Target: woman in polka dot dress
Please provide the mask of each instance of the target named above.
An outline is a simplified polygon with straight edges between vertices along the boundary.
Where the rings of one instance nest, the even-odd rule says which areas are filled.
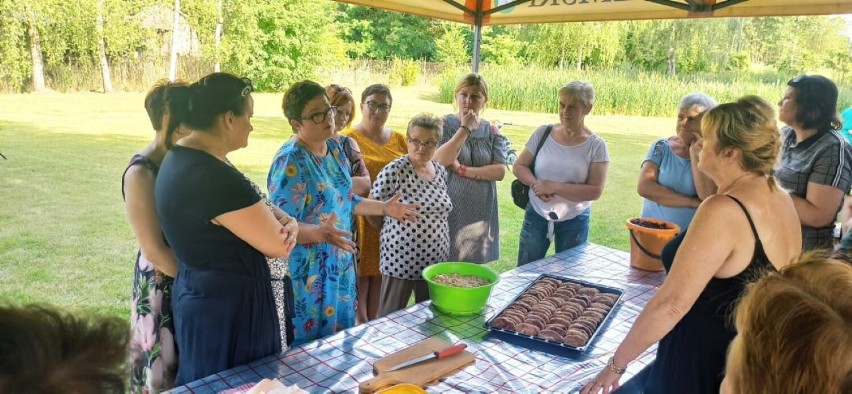
[[[371,198],[385,199],[401,192],[401,202],[420,205],[420,220],[415,223],[403,223],[393,220],[383,220],[379,217],[369,217],[370,222],[380,228],[380,268],[382,279],[379,314],[383,316],[406,307],[412,291],[416,302],[429,300],[427,284],[421,277],[422,270],[430,265],[447,259],[450,247],[448,217],[453,206],[447,191],[447,170],[432,158],[440,139],[442,126],[440,118],[427,114],[421,114],[410,120],[407,130],[407,154],[384,167],[373,184]]]

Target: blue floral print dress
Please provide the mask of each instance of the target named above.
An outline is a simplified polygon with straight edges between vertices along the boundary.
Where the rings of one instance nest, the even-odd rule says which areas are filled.
[[[352,183],[349,174],[349,163],[339,144],[331,139],[327,140],[328,153],[323,157],[317,157],[293,138],[284,144],[275,156],[267,178],[270,199],[273,203],[302,223],[322,225],[336,213],[335,228],[351,232],[352,214],[353,209],[362,199],[351,192]],[[297,244],[289,257],[289,270],[293,288],[294,304],[291,335],[295,346],[336,333],[355,325],[356,275],[353,255],[327,243]]]

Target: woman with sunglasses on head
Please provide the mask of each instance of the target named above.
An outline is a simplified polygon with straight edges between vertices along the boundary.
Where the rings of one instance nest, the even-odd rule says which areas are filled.
[[[447,192],[447,169],[432,158],[439,143],[442,130],[441,119],[429,114],[420,114],[411,119],[407,128],[408,153],[387,165],[379,174],[370,195],[380,200],[389,198],[398,193],[403,193],[404,201],[418,204],[422,215],[416,226],[402,225],[398,222],[386,219],[382,224],[380,218],[368,217],[372,224],[381,228],[381,258],[382,286],[379,315],[383,316],[406,307],[413,292],[418,303],[429,299],[428,286],[421,276],[422,270],[435,263],[447,261],[450,241],[447,217],[454,207]]]
[[[354,116],[354,100],[351,90],[345,87],[331,83],[326,89],[326,94],[329,100],[330,105],[336,107],[336,113],[334,118],[335,124],[335,132],[332,137],[337,142],[341,145],[344,153],[349,160],[351,166],[350,171],[350,175],[353,185],[352,189],[353,193],[362,196],[366,195],[369,191],[371,186],[371,180],[369,172],[363,159],[360,151],[360,147],[355,139],[342,134],[343,130],[350,127]]]
[[[133,156],[123,175],[122,188],[126,211],[131,227],[140,246],[134,267],[134,274],[131,305],[131,369],[130,392],[159,392],[173,388],[178,363],[174,337],[174,323],[172,313],[172,287],[178,268],[177,256],[164,239],[155,205],[154,188],[160,166],[169,149],[186,133],[180,128],[186,116],[190,92],[189,85],[185,83],[163,81],[156,84],[145,97],[145,108],[156,133],[152,142]]]
[[[353,127],[344,129],[341,133],[355,140],[361,149],[361,153],[371,179],[375,179],[379,172],[390,162],[404,155],[407,151],[405,135],[385,127],[392,104],[392,97],[388,85],[375,84],[367,87],[361,96],[362,121]],[[373,227],[363,218],[358,218],[357,223],[359,258],[358,267],[358,322],[363,323],[376,318],[378,314],[382,278],[379,268],[379,230]]]
[[[396,195],[384,202],[361,197],[352,193],[352,183],[349,173],[351,166],[341,147],[333,138],[336,108],[330,105],[323,87],[311,81],[303,81],[292,85],[284,95],[282,107],[295,136],[283,144],[275,156],[267,179],[269,192],[273,203],[299,220],[298,245],[294,248],[289,261],[289,271],[294,293],[293,338],[294,346],[333,334],[355,325],[356,277],[354,262],[355,243],[350,240],[352,215],[388,216],[402,222],[418,220],[417,205],[400,203],[400,195]]]
[[[782,129],[782,148],[781,161],[775,172],[775,176],[782,187],[790,191],[801,222],[803,250],[830,249],[833,245],[834,222],[843,203],[843,198],[852,184],[852,149],[839,132],[841,125],[836,112],[838,89],[832,81],[819,75],[803,75],[789,80],[787,91],[779,103],[779,119],[788,125]]]
[[[452,170],[448,179],[448,191],[456,209],[451,212],[449,218],[450,238],[451,242],[449,260],[484,263],[499,259],[500,245],[496,181],[504,179],[507,160],[507,140],[496,127],[480,117],[488,98],[488,87],[484,78],[475,72],[464,76],[458,83],[455,90],[455,103],[459,112],[455,114],[445,115],[441,144],[435,153],[435,160]]]
[[[270,354],[281,352],[280,329],[271,284],[270,268],[265,257],[287,257],[295,243],[297,228],[292,218],[280,211],[274,214],[252,184],[227,158],[228,154],[247,145],[253,111],[252,86],[250,80],[225,73],[213,73],[192,84],[187,117],[183,123],[190,133],[178,142],[164,160],[156,184],[155,193],[158,216],[167,239],[178,259],[178,270],[173,292],[176,337],[181,359],[175,384],[181,385]]]

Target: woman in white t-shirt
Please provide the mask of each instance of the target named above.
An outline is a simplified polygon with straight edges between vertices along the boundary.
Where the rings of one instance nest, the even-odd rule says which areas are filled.
[[[527,207],[521,232],[518,259],[518,266],[543,258],[552,240],[556,237],[556,253],[586,243],[588,234],[591,201],[598,199],[602,195],[608,168],[609,158],[605,141],[586,127],[583,121],[593,107],[595,97],[593,86],[589,82],[573,81],[558,90],[560,124],[540,126],[532,135],[513,167],[513,172],[519,180],[530,187],[529,195],[530,201]],[[537,155],[536,151],[542,138],[546,138]],[[529,168],[535,157],[534,169]]]

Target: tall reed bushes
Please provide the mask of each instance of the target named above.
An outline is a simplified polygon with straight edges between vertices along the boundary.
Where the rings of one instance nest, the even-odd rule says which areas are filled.
[[[568,82],[576,79],[589,81],[594,85],[596,93],[595,114],[607,115],[672,116],[681,97],[689,92],[702,91],[722,102],[730,101],[747,94],[756,94],[774,103],[782,96],[786,88],[786,81],[793,76],[767,72],[740,72],[708,73],[670,76],[662,74],[629,70],[583,71],[549,69],[527,66],[489,66],[483,68],[482,72],[489,84],[489,107],[497,109],[556,113],[558,107],[557,90]],[[464,70],[454,70],[444,74],[439,83],[441,102],[452,103],[453,89]],[[840,86],[839,109],[852,105],[852,86]]]

